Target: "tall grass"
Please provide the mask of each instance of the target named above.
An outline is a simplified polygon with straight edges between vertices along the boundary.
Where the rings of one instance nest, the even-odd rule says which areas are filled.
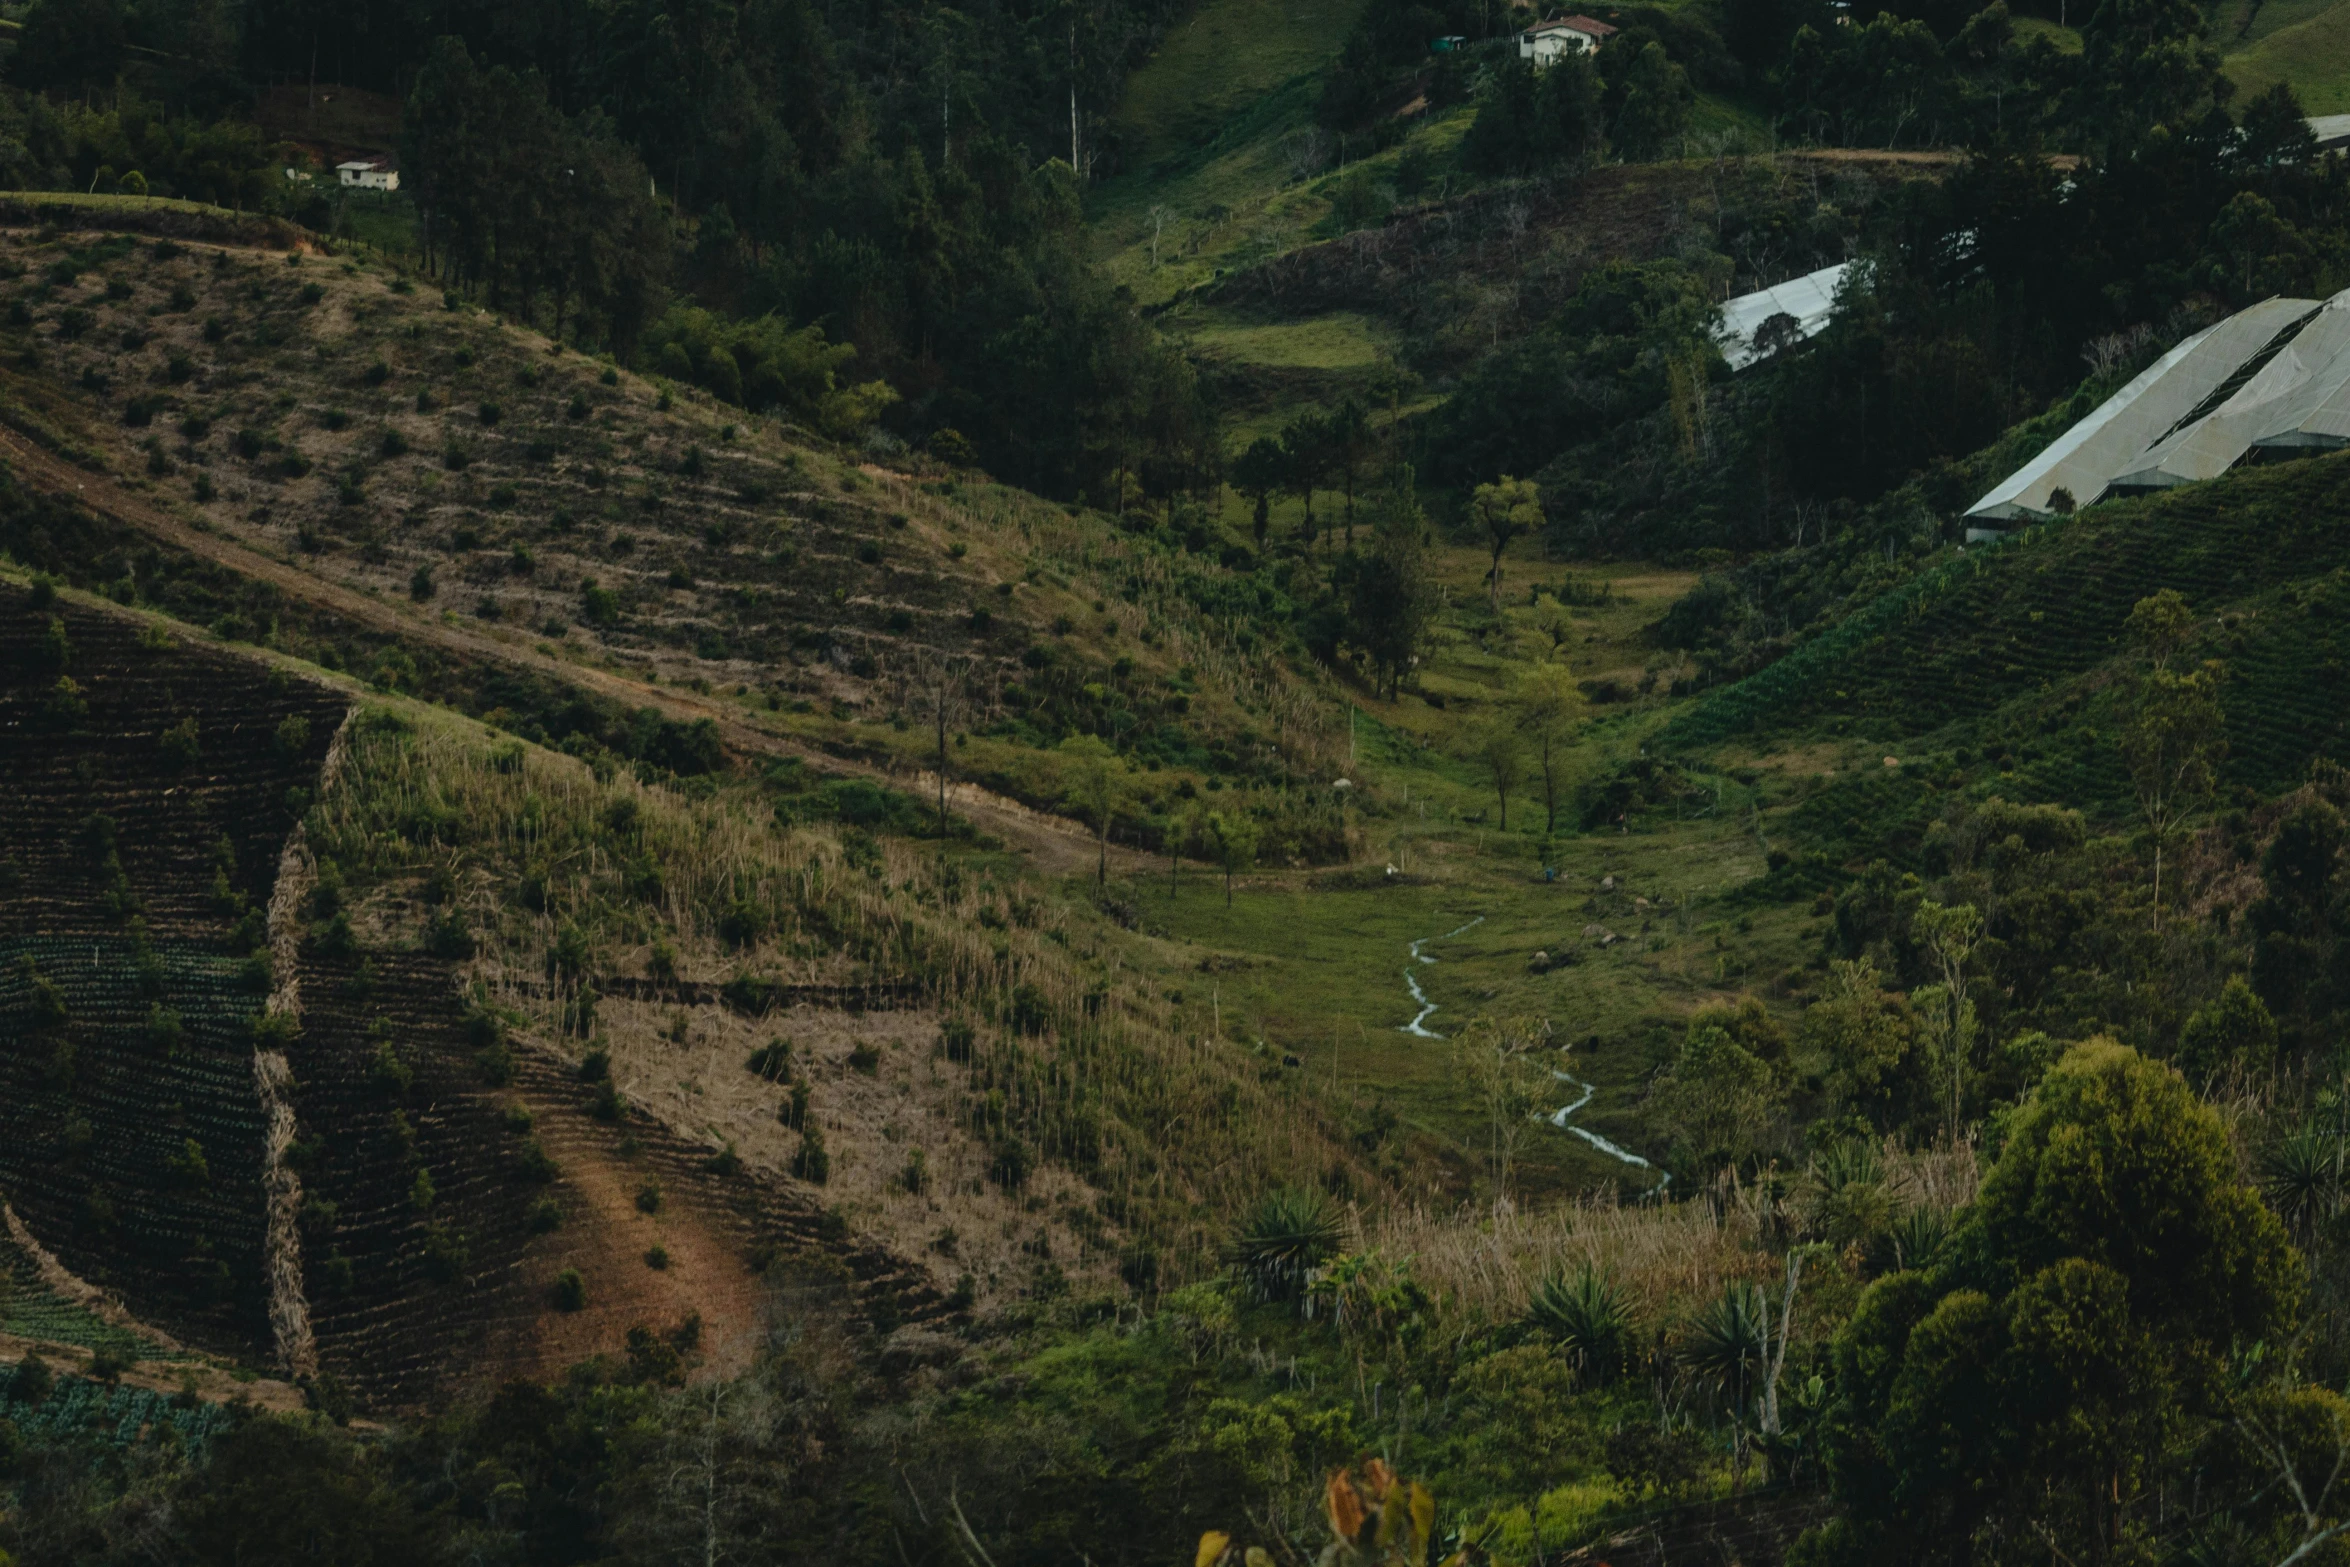
[[[1532,1213],[1400,1208],[1369,1220],[1364,1242],[1392,1256],[1411,1257],[1414,1276],[1431,1293],[1449,1330],[1465,1331],[1524,1316],[1545,1279],[1573,1277],[1587,1269],[1623,1290],[1637,1319],[1653,1326],[1681,1317],[1734,1282],[1765,1283],[1782,1276],[1780,1255],[1792,1216],[1783,1187],[1745,1185],[1729,1179],[1679,1202],[1624,1205],[1607,1196]],[[1978,1170],[1971,1146],[1911,1151],[1889,1142],[1882,1153],[1883,1183],[1903,1207],[1946,1216],[1972,1199]]]

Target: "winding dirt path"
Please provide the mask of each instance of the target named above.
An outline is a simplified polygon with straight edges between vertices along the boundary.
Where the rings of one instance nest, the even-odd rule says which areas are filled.
[[[934,774],[903,775],[823,751],[761,727],[739,708],[692,692],[645,682],[545,653],[523,638],[509,641],[442,620],[325,579],[221,533],[197,528],[99,474],[84,470],[44,449],[18,431],[0,424],[0,461],[37,490],[72,499],[94,513],[242,576],[268,583],[292,600],[376,630],[430,644],[465,659],[525,668],[635,707],[651,707],[676,720],[712,720],[728,748],[742,755],[797,759],[818,771],[891,783],[930,800],[937,798]],[[949,781],[948,808],[1029,855],[1038,871],[1053,876],[1075,875],[1095,868],[1094,836],[1082,827],[969,783]],[[1113,845],[1110,858],[1123,869],[1146,865],[1145,855]]]

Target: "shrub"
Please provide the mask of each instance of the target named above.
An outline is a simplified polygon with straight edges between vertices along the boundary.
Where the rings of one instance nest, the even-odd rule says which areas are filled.
[[[459,911],[451,906],[427,922],[424,937],[425,950],[434,956],[453,961],[469,960],[476,952],[476,942]]]
[[[793,1072],[792,1047],[783,1039],[778,1037],[752,1051],[745,1062],[746,1069],[771,1082],[781,1083],[790,1081]]]
[[[413,1071],[400,1057],[389,1039],[379,1040],[370,1061],[369,1078],[371,1085],[379,1094],[395,1098],[405,1095],[413,1083]]]
[[[1345,1235],[1344,1219],[1324,1194],[1300,1188],[1280,1188],[1265,1194],[1247,1214],[1225,1257],[1260,1301],[1287,1301],[1301,1299],[1313,1271],[1340,1251]]]
[[[1632,1323],[1628,1299],[1614,1282],[1587,1265],[1570,1281],[1554,1275],[1543,1280],[1537,1288],[1528,1309],[1529,1324],[1556,1341],[1587,1382],[1597,1385],[1611,1380],[1623,1367],[1631,1341]]]
[[[470,1267],[470,1248],[465,1235],[444,1224],[436,1223],[427,1226],[423,1259],[424,1272],[433,1282],[445,1285],[457,1281]],[[420,1170],[420,1180],[425,1178]]]
[[[973,1024],[966,1018],[948,1018],[942,1025],[940,1039],[942,1052],[949,1061],[967,1064],[973,1057],[976,1034]]]
[[[536,1184],[545,1184],[555,1179],[559,1173],[558,1167],[536,1137],[526,1137],[517,1151],[516,1166],[519,1176],[525,1181]]]
[[[647,1266],[656,1271],[666,1271],[670,1265],[670,1256],[664,1245],[656,1244],[644,1252],[644,1260]]]
[[[557,1277],[553,1286],[553,1300],[558,1309],[567,1312],[575,1312],[584,1308],[587,1299],[584,1279],[576,1268],[565,1268]]]
[[[18,1364],[7,1385],[7,1396],[13,1402],[36,1405],[47,1400],[54,1384],[54,1378],[45,1361],[36,1353],[28,1352]]]
[[[992,1146],[988,1178],[1009,1191],[1024,1188],[1034,1171],[1035,1157],[1033,1150],[1019,1137],[1007,1134],[998,1138]]]
[[[827,1184],[829,1177],[829,1158],[821,1127],[811,1122],[804,1126],[800,1145],[793,1157],[791,1172],[797,1178],[819,1185]],[[795,1087],[795,1099],[799,1090]]]
[[[634,1195],[633,1201],[638,1211],[650,1215],[660,1212],[664,1203],[664,1193],[658,1180],[648,1179],[640,1185]]]
[[[532,1206],[527,1219],[528,1227],[533,1234],[549,1234],[559,1228],[562,1222],[562,1211],[559,1203],[552,1196],[540,1200]]]
[[[167,763],[175,767],[191,766],[201,755],[197,721],[192,715],[163,730],[159,738],[160,749]]]
[[[419,1212],[429,1212],[437,1200],[437,1188],[431,1177],[428,1169],[418,1168],[409,1191],[410,1206]]]
[[[211,1182],[211,1173],[202,1145],[193,1137],[184,1139],[181,1149],[167,1157],[166,1163],[172,1174],[181,1184],[196,1188],[208,1187]]]
[[[853,1048],[847,1062],[854,1071],[870,1077],[878,1077],[881,1060],[881,1054],[878,1048],[869,1043],[860,1043]]]

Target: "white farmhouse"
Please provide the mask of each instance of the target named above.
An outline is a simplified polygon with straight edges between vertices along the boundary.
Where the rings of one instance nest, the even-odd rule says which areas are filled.
[[[338,182],[344,186],[387,192],[399,189],[399,171],[387,159],[348,160],[337,165]]]
[[[1612,25],[1581,15],[1574,15],[1538,23],[1519,36],[1520,59],[1531,61],[1537,69],[1545,68],[1567,55],[1589,53],[1618,30]]]

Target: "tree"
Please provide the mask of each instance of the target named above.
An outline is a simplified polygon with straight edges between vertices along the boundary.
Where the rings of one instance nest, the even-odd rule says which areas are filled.
[[[1354,541],[1356,481],[1363,463],[1373,450],[1374,438],[1365,409],[1351,394],[1343,400],[1327,425],[1329,449],[1340,476],[1345,500],[1344,523],[1345,545],[1351,549]]]
[[[1564,664],[1534,665],[1522,674],[1512,694],[1512,709],[1520,732],[1534,756],[1543,789],[1546,812],[1546,831],[1556,833],[1561,764],[1568,739],[1583,715],[1585,703],[1581,690]]]
[[[1684,69],[1670,60],[1661,44],[1652,40],[1642,45],[1609,83],[1611,142],[1628,161],[1648,161],[1661,157],[1686,124],[1694,96]]]
[[[1804,1040],[1827,1063],[1827,1084],[1837,1104],[1864,1112],[1879,1129],[1888,1129],[1905,1116],[1910,1082],[1910,1059],[1916,1043],[1914,1022],[1901,997],[1884,990],[1877,970],[1865,961],[1833,961],[1826,995],[1807,1010],[1801,1027]]]
[[[1097,833],[1097,884],[1106,887],[1106,845],[1113,818],[1124,803],[1126,778],[1124,766],[1114,750],[1096,735],[1071,735],[1057,748],[1069,764],[1063,801],[1091,818]]]
[[[1282,447],[1286,460],[1285,485],[1303,501],[1305,515],[1300,535],[1310,548],[1316,535],[1313,513],[1313,496],[1329,472],[1333,455],[1329,420],[1316,412],[1308,412],[1291,421],[1283,430]]]
[[[2224,1426],[2232,1387],[2224,1369],[2234,1349],[2289,1333],[2302,1287],[2301,1266],[2280,1223],[2244,1185],[2226,1127],[2174,1071],[2102,1038],[2072,1047],[2010,1119],[2006,1143],[1934,1271],[1899,1271],[1871,1285],[1834,1345],[1839,1405],[1825,1425],[1827,1469],[1847,1517],[1811,1536],[1790,1559],[1810,1564],[1968,1560],[1983,1528],[2025,1543],[2033,1560],[2112,1561],[2142,1548],[2131,1522],[2153,1514],[2152,1496],[2202,1473],[2200,1437]]]
[[[1238,809],[1231,812],[1211,812],[1206,823],[1207,834],[1217,862],[1224,872],[1228,909],[1232,902],[1233,877],[1253,865],[1260,841],[1260,829],[1255,820]]]
[[[1491,605],[1498,616],[1500,608],[1502,558],[1509,544],[1522,534],[1540,525],[1543,519],[1538,488],[1534,480],[1520,480],[1504,475],[1497,483],[1479,484],[1473,493],[1472,508],[1491,545],[1491,563],[1488,576]]]
[[[2167,590],[2139,602],[2128,619],[2129,630],[2146,664],[2121,744],[2142,816],[2154,845],[2152,927],[2159,933],[2164,855],[2167,843],[2209,799],[2217,783],[2217,763],[2225,755],[2224,718],[2216,697],[2225,667],[2213,660],[2190,672],[2173,668],[2192,626],[2184,602]]]
[[[1538,1112],[1550,1102],[1554,1081],[1540,1053],[1549,1025],[1539,1018],[1492,1019],[1481,1016],[1455,1037],[1453,1051],[1460,1080],[1470,1086],[1484,1110],[1488,1125],[1488,1160],[1497,1208],[1508,1204],[1510,1180],[1517,1155],[1536,1127]]]
[[[1400,684],[1417,661],[1426,638],[1433,607],[1423,542],[1425,519],[1413,495],[1409,468],[1399,468],[1393,483],[1374,511],[1372,548],[1368,557],[1358,564],[1351,583],[1351,616],[1354,638],[1370,662],[1376,684],[1384,683],[1391,700],[1399,694]]]
[[[114,0],[39,0],[25,16],[7,72],[11,84],[34,91],[57,91],[72,95],[114,89],[126,46],[124,20]]]
[[[1940,983],[1921,987],[1910,998],[1924,1025],[1930,1049],[1948,1089],[1945,1099],[1947,1133],[1952,1147],[1957,1145],[1966,1070],[1978,1030],[1976,1009],[1968,994],[1968,964],[1983,932],[1982,918],[1971,904],[1948,907],[1928,899],[1915,910],[1912,933],[1925,946],[1941,977]]]
[[[969,655],[952,655],[934,650],[925,655],[922,672],[924,705],[930,709],[935,733],[938,831],[942,844],[948,836],[947,795],[949,764],[948,732],[950,721],[965,699],[974,661]]]
[[[2245,978],[2231,975],[2218,996],[2191,1015],[2181,1029],[2177,1057],[2180,1068],[2194,1083],[2206,1083],[2228,1071],[2261,1074],[2273,1063],[2278,1035],[2276,1020]]]
[[[1289,467],[1288,455],[1278,439],[1267,436],[1257,438],[1232,464],[1233,485],[1253,503],[1252,527],[1257,549],[1262,553],[1269,529],[1271,496],[1286,486]]]
[[[2302,1036],[2350,1001],[2350,898],[2350,827],[2334,804],[2323,798],[2303,801],[2283,820],[2262,859],[2263,896],[2247,911],[2254,938],[2251,981],[2274,1014],[2299,1021]]]
[[[1488,722],[1477,732],[1474,757],[1486,773],[1497,794],[1500,830],[1507,832],[1507,807],[1510,794],[1524,778],[1526,757],[1519,730],[1506,714]]]
[[[1195,846],[1202,832],[1200,808],[1192,803],[1176,806],[1169,814],[1165,835],[1170,863],[1170,899],[1178,896],[1180,860],[1184,852]]]
[[[1721,1027],[1692,1025],[1673,1066],[1656,1090],[1660,1117],[1673,1129],[1682,1158],[1710,1171],[1740,1160],[1758,1147],[1762,1131],[1779,1098],[1771,1069]]]

